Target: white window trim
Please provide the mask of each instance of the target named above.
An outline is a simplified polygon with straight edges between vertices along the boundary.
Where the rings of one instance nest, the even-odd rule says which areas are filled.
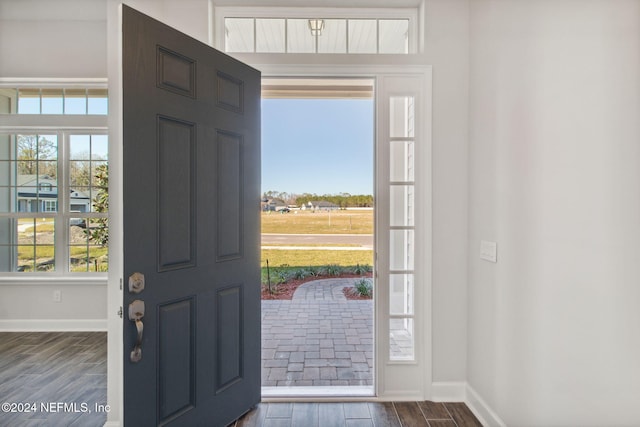
[[[99,277],[104,281],[109,274],[105,272],[74,272],[68,271],[69,267],[70,248],[69,243],[69,229],[66,225],[71,218],[79,217],[94,218],[104,218],[104,213],[86,212],[81,214],[73,213],[66,209],[66,211],[44,211],[24,214],[25,217],[38,218],[58,218],[63,222],[57,225],[54,241],[54,246],[56,250],[56,270],[49,272],[0,272],[0,284],[5,280],[13,280],[24,277],[35,282],[39,282],[46,277],[62,280],[78,277],[83,278]],[[19,130],[24,133],[28,132],[38,134],[55,133],[58,137],[58,161],[61,159],[66,160],[62,166],[58,165],[59,196],[57,202],[58,206],[69,207],[69,196],[66,191],[59,192],[63,186],[59,184],[68,181],[69,174],[68,149],[70,135],[90,133],[94,135],[107,135],[107,128],[92,128],[72,129],[60,127],[55,129],[45,129],[35,126]],[[16,129],[8,126],[0,126],[0,134],[13,134],[17,133]],[[30,115],[36,122],[39,115]]]
[[[108,134],[108,115],[56,115],[36,114],[32,115],[10,114],[0,114],[0,133],[28,132],[37,133],[46,133],[55,132],[64,138],[58,143],[66,146],[69,135],[90,132],[94,134]],[[30,273],[18,272],[0,272],[0,285],[43,285],[88,284],[103,285],[107,282],[108,273],[91,272],[68,272],[62,268],[53,272]],[[0,88],[69,88],[108,89],[107,79],[103,78],[78,79],[56,78],[0,78]],[[66,239],[61,247],[63,256],[68,258],[69,248]],[[46,212],[40,212],[37,216],[50,217],[54,213]],[[65,173],[58,179],[64,179],[68,172],[68,164],[64,164]],[[101,216],[93,213],[86,213],[82,216],[96,217]],[[71,214],[64,214],[65,222],[70,218]],[[59,237],[56,236],[55,246],[59,246]],[[64,201],[58,200],[59,206]]]
[[[408,54],[418,54],[418,35],[419,31],[418,20],[418,8],[295,8],[273,7],[214,7],[214,33],[210,34],[210,43],[216,48],[225,52],[225,18],[289,18],[312,19],[316,18],[337,19],[409,19],[409,25]],[[299,55],[286,53],[286,55]],[[310,55],[317,55],[315,52]]]

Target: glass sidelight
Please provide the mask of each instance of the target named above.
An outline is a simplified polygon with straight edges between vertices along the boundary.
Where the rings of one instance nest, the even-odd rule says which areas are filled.
[[[389,252],[389,357],[391,361],[410,361],[415,359],[414,310],[415,248],[415,173],[414,169],[415,129],[415,100],[413,96],[392,96],[389,100]]]

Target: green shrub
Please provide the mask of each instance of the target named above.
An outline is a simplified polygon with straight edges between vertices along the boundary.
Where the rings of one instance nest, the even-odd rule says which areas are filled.
[[[342,273],[342,269],[339,265],[333,264],[329,264],[331,265],[327,265],[324,269],[324,273],[329,276],[338,276]]]
[[[357,275],[364,275],[369,273],[373,270],[372,269],[369,265],[363,264],[364,265],[358,264],[353,268],[353,273]]]
[[[367,297],[371,297],[373,293],[373,285],[371,280],[369,279],[364,278],[356,282],[354,286],[357,293],[362,296]]]

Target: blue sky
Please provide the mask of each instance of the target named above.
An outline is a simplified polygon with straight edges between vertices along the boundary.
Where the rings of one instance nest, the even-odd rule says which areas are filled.
[[[373,100],[333,99],[262,99],[262,191],[277,191],[295,193],[335,194],[339,193],[362,194],[373,194]]]

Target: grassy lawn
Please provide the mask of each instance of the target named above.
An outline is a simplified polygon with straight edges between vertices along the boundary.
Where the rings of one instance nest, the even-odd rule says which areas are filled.
[[[273,212],[269,213],[264,212],[261,214],[262,224],[262,233],[289,234],[373,234],[373,210],[340,210],[328,212],[294,211],[287,213],[277,213]]]
[[[369,265],[373,265],[373,251],[355,251],[343,250],[339,251],[317,250],[273,250],[267,249],[262,251],[261,265],[264,269],[268,258],[270,267],[278,267],[284,265],[292,267],[324,266],[332,264],[342,266]]]

